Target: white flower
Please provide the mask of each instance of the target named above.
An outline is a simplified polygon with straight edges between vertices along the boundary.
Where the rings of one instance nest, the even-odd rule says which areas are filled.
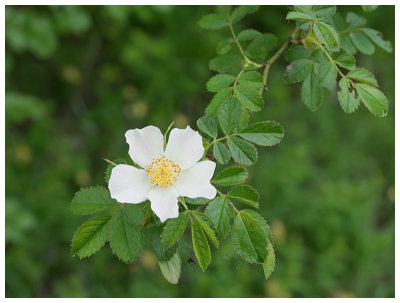
[[[202,157],[204,152],[202,137],[188,126],[184,129],[172,129],[164,152],[164,138],[160,130],[152,125],[141,129],[128,130],[125,135],[129,148],[129,154],[133,161],[144,169],[139,169],[133,166],[121,164],[113,167],[108,185],[112,198],[122,203],[139,203],[148,199],[151,203],[151,208],[163,223],[167,218],[176,218],[178,214],[178,197],[183,196],[191,198],[203,197],[210,199],[215,198],[216,190],[210,183],[216,166],[214,162],[206,160],[198,162]]]

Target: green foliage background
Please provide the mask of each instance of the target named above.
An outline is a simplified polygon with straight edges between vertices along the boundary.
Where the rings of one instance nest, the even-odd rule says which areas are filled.
[[[335,96],[324,103],[319,111],[312,113],[300,101],[300,85],[284,85],[283,78],[286,63],[282,57],[271,69],[265,108],[251,117],[253,121],[269,119],[279,121],[285,129],[285,139],[276,147],[259,150],[259,162],[249,168],[249,181],[261,194],[260,211],[270,224],[274,235],[277,264],[274,274],[266,282],[260,266],[248,264],[234,255],[230,241],[222,241],[219,251],[214,251],[211,264],[205,274],[192,260],[195,256],[189,245],[183,258],[183,272],[178,286],[171,285],[161,276],[154,253],[145,250],[134,266],[119,262],[109,249],[103,249],[93,257],[81,260],[70,256],[70,238],[82,219],[69,211],[68,207],[73,195],[80,187],[104,183],[105,157],[112,159],[128,156],[124,135],[127,129],[153,124],[164,130],[173,119],[176,127],[193,126],[213,96],[204,87],[212,74],[208,68],[208,60],[215,56],[215,48],[224,33],[200,29],[196,21],[213,8],[188,6],[137,7],[17,7],[7,6],[6,11],[6,290],[6,297],[275,297],[283,296],[304,297],[354,296],[359,297],[394,297],[394,55],[377,49],[373,56],[356,55],[358,64],[374,72],[389,101],[389,115],[385,118],[375,118],[363,107],[353,114],[344,114]],[[236,26],[238,30],[251,27],[278,35],[278,46],[290,35],[294,25],[285,20],[288,6],[265,6]],[[337,7],[342,14],[353,11],[368,18],[368,25],[382,32],[385,38],[394,44],[394,6],[383,6],[370,13],[363,12],[360,7]]]

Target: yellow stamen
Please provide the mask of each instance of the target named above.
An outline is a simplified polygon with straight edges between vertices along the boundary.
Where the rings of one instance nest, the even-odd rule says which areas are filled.
[[[153,159],[152,163],[148,167],[145,171],[147,175],[151,177],[151,184],[157,184],[164,188],[168,187],[176,181],[181,171],[181,169],[178,164],[171,160],[170,160],[164,156],[161,158]]]

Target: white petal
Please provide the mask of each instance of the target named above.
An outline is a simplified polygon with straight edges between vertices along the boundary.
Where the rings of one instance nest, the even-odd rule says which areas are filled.
[[[198,132],[193,130],[189,126],[185,129],[179,129],[175,128],[171,131],[166,148],[165,153],[166,157],[171,160],[175,161],[180,167],[183,170],[187,169],[193,166],[196,162],[200,160],[203,155],[204,151],[202,142],[202,138]]]
[[[209,183],[213,175],[215,168],[216,164],[213,162],[208,160],[199,162],[189,169],[181,172],[181,173],[177,180],[173,185],[176,189],[180,197],[181,196],[185,196],[191,198],[203,197],[210,199],[214,198],[216,194],[216,188]]]
[[[154,212],[160,219],[161,223],[170,218],[176,218],[179,214],[177,196],[178,198],[178,194],[173,187],[163,188],[159,186],[155,186],[150,192],[147,197],[151,203],[151,208]]]
[[[126,140],[129,145],[129,154],[133,161],[146,170],[149,164],[151,164],[153,158],[158,158],[163,156],[164,139],[160,129],[154,126],[148,126],[142,129],[138,129],[128,130],[125,134]]]
[[[144,170],[138,169],[132,166],[128,165],[121,164],[113,167],[111,174],[108,187],[111,193],[111,197],[122,203],[139,203],[147,199],[147,195],[153,186],[150,181]]]

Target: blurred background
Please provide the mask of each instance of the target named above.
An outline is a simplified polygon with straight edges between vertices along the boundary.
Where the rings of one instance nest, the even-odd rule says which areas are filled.
[[[225,240],[218,251],[213,251],[212,262],[205,274],[189,259],[195,256],[188,247],[183,257],[183,270],[179,285],[170,285],[161,275],[155,255],[146,249],[135,264],[127,265],[117,260],[107,245],[96,255],[84,260],[70,256],[70,244],[74,231],[86,219],[72,214],[67,207],[78,188],[93,185],[104,185],[105,157],[111,159],[127,157],[128,147],[123,136],[126,130],[153,124],[165,130],[173,119],[176,127],[196,126],[195,121],[202,115],[212,96],[205,88],[205,83],[213,73],[208,70],[208,60],[215,56],[216,43],[230,34],[227,30],[215,31],[201,29],[196,23],[200,17],[213,11],[213,7],[189,6],[80,6],[48,7],[6,6],[6,167],[6,297],[394,297],[394,55],[377,49],[373,56],[357,55],[358,65],[374,72],[383,91],[389,99],[390,109],[387,118],[375,118],[362,106],[354,113],[346,116],[334,95],[317,112],[311,113],[300,101],[300,85],[287,86],[282,82],[286,63],[282,57],[271,69],[265,109],[251,117],[253,121],[271,119],[280,122],[285,127],[285,137],[282,143],[272,148],[259,148],[259,163],[249,168],[250,182],[261,194],[260,211],[271,225],[274,236],[277,261],[275,273],[265,282],[261,266],[247,264],[233,254],[230,240]],[[288,6],[265,6],[236,26],[237,31],[250,27],[277,35],[280,46],[291,33],[294,24],[285,21]],[[370,13],[363,12],[360,7],[337,7],[343,17],[350,10],[368,18],[368,26],[379,30],[394,46],[394,6],[382,6]]]

